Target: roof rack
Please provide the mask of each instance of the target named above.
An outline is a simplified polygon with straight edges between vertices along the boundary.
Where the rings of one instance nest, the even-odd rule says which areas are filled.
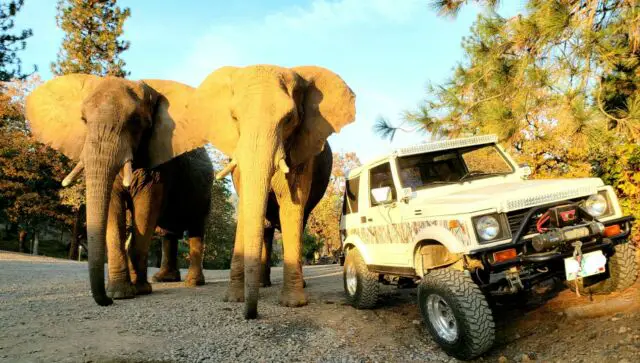
[[[437,151],[458,148],[479,145],[497,143],[498,139],[496,135],[483,135],[481,136],[477,136],[471,137],[437,141],[423,144],[400,148],[393,152],[398,156],[404,156]]]

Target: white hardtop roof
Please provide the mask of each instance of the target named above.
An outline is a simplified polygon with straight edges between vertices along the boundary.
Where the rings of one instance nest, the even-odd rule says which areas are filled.
[[[348,179],[359,175],[363,167],[377,163],[392,156],[404,156],[459,148],[480,145],[497,143],[498,139],[496,135],[481,135],[483,136],[478,136],[463,138],[436,141],[422,144],[405,147],[394,150],[392,153],[377,157],[360,166],[348,171],[346,178]]]

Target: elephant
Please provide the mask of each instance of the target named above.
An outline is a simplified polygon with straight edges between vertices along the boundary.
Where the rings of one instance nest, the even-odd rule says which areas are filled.
[[[186,230],[189,240],[189,268],[185,281],[186,286],[197,286],[205,283],[202,267],[204,251],[203,247],[204,229],[210,206],[213,180],[213,165],[205,148],[201,147],[178,156],[154,169],[165,173],[170,181],[166,185],[156,229],[161,231],[162,239],[163,258],[160,269],[151,279],[155,282],[176,282],[181,280],[179,270],[177,266],[177,249],[178,239]],[[175,258],[164,258],[174,254]]]
[[[310,194],[315,158],[324,149],[327,138],[355,119],[355,95],[344,80],[330,70],[314,66],[287,68],[270,65],[255,65],[246,67],[223,67],[213,72],[196,88],[188,103],[188,121],[186,129],[195,135],[200,135],[233,160],[216,177],[223,177],[232,172],[239,185],[238,223],[228,290],[226,296],[227,301],[244,301],[244,318],[255,319],[257,314],[264,226],[269,193],[273,192],[278,203],[283,238],[284,256],[284,280],[279,303],[285,306],[303,306],[307,301],[303,288],[301,257],[302,231],[305,207]]]
[[[85,177],[89,275],[92,295],[98,305],[107,306],[113,303],[112,298],[126,298],[151,292],[151,286],[147,280],[147,261],[150,239],[162,214],[171,217],[176,211],[163,211],[161,206],[174,204],[174,189],[180,189],[181,179],[189,179],[182,170],[172,171],[178,164],[195,172],[193,158],[187,157],[182,161],[166,163],[181,154],[205,144],[204,140],[185,133],[186,104],[194,88],[177,82],[160,80],[133,81],[115,77],[104,77],[82,74],[71,74],[52,79],[36,88],[26,99],[26,115],[34,137],[79,163],[63,181],[63,186],[69,185],[84,169]],[[198,227],[186,226],[194,230],[190,243],[194,280],[201,280],[201,267],[202,243]],[[134,229],[133,244],[125,251],[125,208],[132,210]],[[105,247],[108,243],[109,290],[105,290],[104,275]],[[160,223],[179,230],[183,226],[177,226],[160,219]],[[190,207],[177,204],[188,211]],[[181,188],[192,188],[192,183]],[[211,166],[206,172],[213,173]]]

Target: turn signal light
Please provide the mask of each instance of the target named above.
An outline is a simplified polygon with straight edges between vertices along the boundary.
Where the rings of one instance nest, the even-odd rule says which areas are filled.
[[[495,252],[493,254],[493,259],[494,263],[499,262],[510,260],[516,257],[517,255],[515,248],[512,248],[501,251]]]
[[[616,224],[614,225],[612,225],[605,227],[604,232],[604,236],[606,237],[610,237],[618,235],[622,233],[620,226],[621,225]]]

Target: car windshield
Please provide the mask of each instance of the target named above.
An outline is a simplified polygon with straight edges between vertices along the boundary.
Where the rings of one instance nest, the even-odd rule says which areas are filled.
[[[456,183],[473,179],[513,173],[514,169],[495,145],[483,145],[452,150],[399,157],[397,162],[402,186],[406,188],[410,187],[413,191],[440,185]]]

